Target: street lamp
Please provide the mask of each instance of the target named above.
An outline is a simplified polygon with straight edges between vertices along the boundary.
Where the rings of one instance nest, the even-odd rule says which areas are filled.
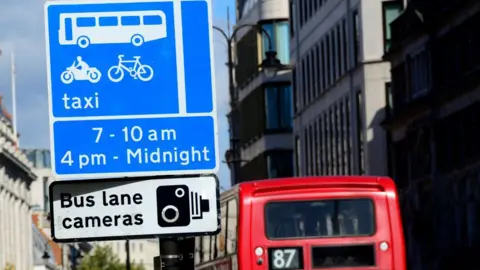
[[[273,51],[268,51],[264,54],[266,54],[266,58],[263,60],[261,66],[265,74],[266,77],[271,78],[275,76],[276,76],[278,71],[286,70],[290,70],[292,68],[288,65],[285,65],[281,63],[279,59],[275,56],[277,56],[277,52]]]
[[[239,136],[237,127],[239,103],[238,94],[235,87],[234,80],[233,43],[234,39],[239,30],[249,27],[256,29],[259,33],[264,33],[268,41],[268,50],[265,54],[265,58],[259,66],[268,78],[269,77],[273,76],[280,70],[284,70],[285,66],[281,64],[280,60],[276,58],[277,53],[273,50],[271,37],[267,31],[260,25],[256,24],[245,24],[236,27],[232,34],[228,35],[225,31],[218,27],[214,26],[212,27],[221,34],[225,39],[227,43],[228,53],[228,61],[227,63],[229,75],[229,91],[231,112],[228,117],[230,121],[230,148],[225,155],[228,155],[227,162],[232,172],[234,183],[238,182],[239,176],[239,170],[242,161],[240,157],[239,144]]]

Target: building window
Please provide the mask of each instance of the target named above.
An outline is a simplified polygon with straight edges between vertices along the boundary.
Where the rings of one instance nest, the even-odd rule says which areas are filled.
[[[394,107],[393,108],[393,104],[392,87],[391,82],[389,82],[385,84],[385,88],[386,104],[386,116],[389,117],[392,115]]]
[[[336,136],[337,138],[336,132],[336,128],[335,109],[335,105],[334,105],[329,108],[329,115],[328,113],[330,120],[329,125],[331,145],[330,150],[330,174],[333,175],[337,174],[336,171],[337,156],[336,149],[337,148],[336,141]]]
[[[354,52],[354,66],[356,66],[360,61],[360,27],[359,22],[360,24],[359,18],[359,14],[358,10],[355,10],[353,13],[353,24]]]
[[[320,47],[318,43],[315,47],[315,60],[314,58],[315,64],[315,82],[316,80],[315,87],[315,98],[316,98],[320,95],[321,89],[321,62]]]
[[[415,99],[427,93],[429,89],[430,80],[429,75],[429,58],[427,52],[424,50],[414,55],[407,58],[407,64],[409,80],[409,90],[411,97],[411,99]]]
[[[325,174],[325,137],[324,130],[325,132],[324,126],[323,115],[320,115],[318,119],[318,140],[319,144],[318,148],[318,152],[317,154],[319,157],[318,161],[319,163],[318,168],[319,166],[319,174],[321,175]]]
[[[325,174],[329,176],[332,172],[331,171],[331,163],[332,157],[331,153],[332,143],[332,137],[330,125],[330,119],[329,115],[328,110],[327,110],[324,115],[325,127],[326,141],[326,145],[325,152],[326,150]]]
[[[362,91],[358,91],[357,94],[357,109],[356,113],[357,119],[357,138],[359,151],[358,152],[358,162],[359,174],[362,175],[365,173],[365,169],[364,164],[365,166],[364,155],[364,145],[365,141],[364,134],[363,129],[364,131],[363,125],[364,121],[363,120],[363,104]]]
[[[341,135],[342,137],[341,128],[341,104],[337,103],[334,107],[335,127],[336,136],[335,134],[336,152],[336,175],[341,175],[343,170],[343,156],[341,144]]]
[[[302,1],[296,1],[298,2],[299,14],[300,12],[299,20],[298,20],[300,25],[300,29],[302,27],[304,23],[304,19],[305,15],[303,8],[304,6],[304,2]]]
[[[340,145],[342,161],[342,174],[347,175],[348,173],[348,166],[349,162],[348,161],[349,155],[347,147],[348,131],[346,127],[346,119],[348,116],[346,113],[346,107],[345,100],[344,98],[340,100],[340,122],[339,127],[340,125],[341,138]]]
[[[292,109],[292,95],[291,86],[290,85],[286,86],[269,86],[265,88],[265,97],[266,119],[266,126],[267,130],[284,129],[291,129],[292,127],[293,110]]]
[[[314,138],[313,131],[313,127],[312,125],[308,125],[307,128],[307,139],[308,137],[307,146],[307,150],[309,158],[308,159],[308,163],[307,163],[309,168],[308,173],[308,175],[314,175],[315,163],[315,149],[313,149],[313,147],[314,141],[313,143]]]
[[[353,155],[352,156],[353,150],[353,141],[351,119],[352,108],[351,107],[351,99],[347,97],[345,101],[346,103],[346,108],[345,129],[347,133],[347,145],[346,147],[348,152],[348,156],[349,160],[348,161],[348,173],[346,174],[352,174],[357,172],[354,172]]]
[[[307,79],[306,84],[305,90],[307,91],[307,99],[305,103],[305,105],[307,105],[311,103],[312,99],[312,93],[311,80],[313,76],[312,77],[311,64],[311,59],[312,61],[311,55],[309,52],[306,57],[306,81]]]
[[[300,71],[302,75],[301,84],[301,94],[302,99],[301,102],[301,106],[302,108],[306,106],[307,102],[308,87],[307,82],[306,62],[306,61],[306,59],[301,60],[301,62],[302,67]]]
[[[334,82],[338,79],[337,66],[338,62],[337,61],[337,52],[340,50],[339,45],[337,41],[337,34],[335,26],[331,31],[331,44],[332,52],[331,50],[332,67],[331,65],[332,73],[332,82]]]
[[[195,244],[195,250],[194,261],[195,265],[197,265],[201,263],[202,259],[202,251],[203,253],[202,246],[202,237],[196,237]]]
[[[403,8],[403,6],[402,1],[384,1],[383,3],[382,1],[383,15],[383,27],[385,51],[386,52],[388,51],[391,45],[391,30],[390,25],[400,14]]]
[[[299,136],[296,136],[295,139],[295,176],[300,176],[301,168],[300,170],[301,163],[301,159],[300,161],[301,155],[301,147],[300,140]]]
[[[217,258],[221,258],[225,256],[226,254],[226,241],[225,243],[227,228],[227,206],[228,205],[224,204],[221,207],[221,230],[219,235],[217,236],[216,241],[217,254]]]
[[[295,66],[292,69],[292,89],[293,107],[294,113],[297,113],[300,107],[299,100],[301,99],[297,96],[299,95],[299,91],[298,90],[299,88],[297,84],[298,83],[297,78],[297,74],[296,72],[297,70]]]
[[[228,209],[227,210],[227,227],[226,248],[227,254],[234,254],[237,250],[237,233],[238,213],[238,209],[237,200],[235,199],[231,199],[227,204]]]
[[[211,253],[210,244],[210,236],[203,236],[202,241],[202,262],[206,262],[210,261],[210,251]]]
[[[344,44],[342,41],[342,35],[341,26],[341,22],[337,24],[335,32],[336,32],[336,41],[337,47],[336,51],[337,51],[336,55],[336,59],[337,65],[336,63],[337,69],[337,79],[341,77],[343,75],[342,56],[342,47]]]
[[[268,178],[272,178],[291,177],[293,174],[293,154],[291,150],[279,150],[273,151],[267,154],[267,168]]]
[[[290,45],[289,25],[289,21],[277,21],[279,22],[266,23],[262,23],[263,28],[268,34],[272,42],[271,46],[272,46],[271,50],[277,51],[277,57],[281,62],[283,64],[290,64],[290,50],[289,43]],[[265,56],[265,53],[270,50],[269,45],[269,40],[265,33],[262,33],[262,57]]]
[[[310,93],[310,102],[314,102],[313,101],[316,96],[315,95],[315,83],[316,77],[314,64],[315,58],[315,51],[313,50],[311,50],[309,54],[310,64],[309,62],[310,71],[309,69],[310,75],[310,81],[309,79],[310,90],[309,95]]]
[[[327,87],[329,87],[331,85],[333,76],[332,63],[331,65],[332,52],[330,42],[330,34],[327,34],[325,38],[326,48],[326,68],[327,72],[326,76],[327,80]]]
[[[44,212],[47,213],[48,213],[50,209],[49,208],[49,178],[47,177],[43,177],[43,194]]]
[[[328,62],[327,56],[328,54],[326,50],[325,39],[320,42],[321,46],[320,44],[321,50],[320,48],[321,54],[321,75],[320,73],[321,81],[321,92],[322,94],[328,85],[327,80],[327,75],[328,69],[327,60]]]
[[[315,160],[314,165],[314,175],[319,175],[320,173],[319,168],[320,170],[320,157],[321,159],[319,148],[319,131],[318,122],[316,119],[313,124],[313,138],[314,142],[312,148],[312,149],[314,153]]]
[[[259,65],[264,56],[259,59],[259,50],[258,41],[259,37],[257,29],[250,29],[236,44],[235,46],[237,63],[235,69],[235,77],[238,87],[240,87],[244,85],[254,78],[259,72]]]
[[[347,70],[348,70],[348,44],[347,25],[345,17],[343,20],[342,18],[342,40],[343,58],[343,62],[342,67],[343,65],[342,73],[343,73]]]
[[[45,168],[51,168],[51,162],[50,151],[48,150],[46,150],[42,152],[44,160]]]
[[[294,0],[290,0],[289,2],[289,6],[290,24],[290,36],[293,37],[294,37],[295,33],[294,27],[294,23],[296,16],[294,16],[295,12],[294,8],[295,8]]]

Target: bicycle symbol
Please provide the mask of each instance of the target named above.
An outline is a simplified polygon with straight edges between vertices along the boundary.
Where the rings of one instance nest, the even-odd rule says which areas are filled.
[[[108,71],[108,76],[111,81],[116,83],[121,81],[124,77],[125,71],[129,73],[131,77],[135,79],[139,79],[145,82],[150,81],[153,77],[154,73],[153,69],[149,65],[145,65],[140,63],[140,56],[134,56],[133,59],[135,60],[123,60],[124,55],[119,55],[118,57],[119,61],[117,65],[110,67]],[[124,64],[128,63],[133,64],[133,67],[128,67]]]

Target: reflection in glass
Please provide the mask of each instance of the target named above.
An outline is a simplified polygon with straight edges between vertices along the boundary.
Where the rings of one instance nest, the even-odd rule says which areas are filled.
[[[375,219],[372,199],[346,199],[344,200],[298,201],[276,202],[267,204],[265,209],[266,213],[266,217],[267,237],[271,239],[286,238],[319,237],[344,236],[353,236],[372,235],[375,229],[374,226]]]

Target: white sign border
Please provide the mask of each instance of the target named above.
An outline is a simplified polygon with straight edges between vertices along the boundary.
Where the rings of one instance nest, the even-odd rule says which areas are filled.
[[[181,5],[182,0],[104,0],[100,1],[92,0],[47,0],[44,5],[44,23],[47,76],[47,91],[49,110],[49,122],[51,159],[52,171],[55,178],[59,180],[84,179],[107,179],[113,177],[132,177],[155,176],[177,176],[189,174],[195,175],[206,174],[215,174],[219,172],[220,166],[220,160],[219,137],[216,82],[213,29],[213,13],[212,0],[202,0],[207,3],[208,7],[209,42],[210,42],[210,68],[212,92],[212,112],[205,114],[213,117],[214,125],[214,142],[215,167],[211,169],[193,169],[182,171],[178,170],[170,171],[121,172],[76,174],[58,174],[56,170],[55,155],[55,144],[54,123],[57,121],[85,121],[99,119],[125,119],[125,116],[107,116],[77,117],[71,118],[67,117],[57,118],[53,116],[53,105],[51,73],[51,63],[49,29],[48,10],[49,6],[68,5],[107,4],[149,3],[162,2],[173,2],[174,5]],[[128,115],[128,119],[147,118],[160,118],[175,117],[179,119],[190,116],[188,114],[184,115],[178,114],[168,114],[166,115],[155,115],[158,117],[151,117],[154,115]],[[183,43],[176,42],[176,46],[177,54],[180,49],[183,51]],[[184,25],[178,26],[175,24],[176,33],[178,27],[182,28]],[[181,14],[175,17],[181,18]]]
[[[81,242],[104,241],[111,241],[131,239],[144,239],[161,238],[184,237],[207,236],[213,236],[218,235],[221,231],[220,193],[220,185],[218,177],[214,174],[199,174],[197,175],[187,175],[179,176],[175,175],[171,176],[144,177],[138,178],[120,178],[98,179],[97,180],[89,179],[58,181],[52,182],[49,186],[49,203],[50,211],[49,215],[50,219],[51,235],[51,239],[56,243],[74,243]],[[54,225],[55,216],[54,209],[53,190],[56,185],[60,185],[79,184],[83,183],[88,184],[96,183],[115,182],[124,181],[122,182],[128,181],[132,183],[139,181],[152,180],[156,180],[161,181],[165,179],[198,178],[205,177],[212,177],[215,179],[216,187],[217,220],[217,230],[213,232],[188,233],[166,234],[139,234],[127,236],[88,237],[82,238],[65,238],[59,239],[55,237],[55,223]]]

